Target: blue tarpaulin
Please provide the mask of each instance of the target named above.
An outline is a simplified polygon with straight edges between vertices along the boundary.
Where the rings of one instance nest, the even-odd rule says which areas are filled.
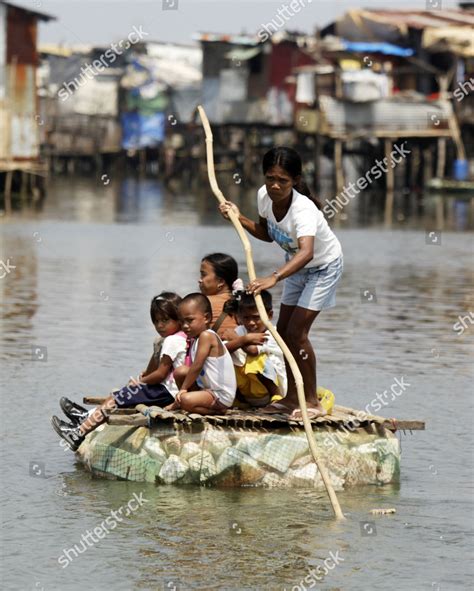
[[[157,146],[164,140],[165,134],[165,117],[164,113],[157,113],[150,115],[146,115],[135,112],[121,114],[122,132],[122,147],[125,149],[134,149]]]
[[[389,43],[381,42],[350,42],[342,39],[343,49],[350,52],[363,53],[381,53],[385,55],[389,55],[403,57],[409,57],[414,55],[414,50],[407,48],[403,48]]]

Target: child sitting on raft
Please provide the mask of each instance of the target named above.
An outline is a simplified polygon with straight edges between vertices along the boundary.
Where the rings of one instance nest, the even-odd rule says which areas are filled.
[[[224,305],[232,296],[233,291],[243,288],[243,283],[238,277],[238,265],[234,258],[229,255],[221,253],[214,253],[205,256],[201,261],[200,272],[199,287],[202,294],[208,297],[212,308],[212,315],[211,328],[221,336],[223,331],[227,329],[235,329],[237,324],[233,316],[224,311]]]
[[[186,336],[181,327],[178,316],[178,309],[181,299],[177,294],[170,292],[163,292],[152,299],[150,309],[151,320],[161,338],[154,342],[154,350],[146,370],[135,379],[130,380],[127,386],[111,393],[100,406],[91,412],[65,397],[60,399],[60,407],[72,423],[64,422],[56,416],[52,416],[52,425],[55,430],[69,445],[72,450],[76,451],[87,434],[106,421],[107,416],[119,407],[127,407],[142,404],[164,407],[173,402],[178,391],[173,372],[184,364],[186,351]]]
[[[179,391],[173,404],[169,405],[165,410],[173,410],[182,409],[189,412],[203,415],[224,414],[234,403],[236,388],[236,380],[231,356],[217,333],[209,328],[212,320],[212,308],[209,299],[201,293],[192,293],[183,298],[178,310],[183,330],[189,338],[195,338],[190,350],[191,366],[182,366],[175,371],[175,379],[179,387]]]
[[[281,399],[286,395],[287,379],[283,353],[272,335],[266,328],[260,317],[253,294],[242,292],[229,302],[227,308],[235,311],[240,324],[234,331],[230,330],[224,332],[223,338],[227,340],[226,345],[227,349],[231,353],[235,368],[237,383],[237,399],[254,407],[261,407]],[[264,289],[261,293],[264,306],[269,318],[273,318],[272,301],[271,293]]]

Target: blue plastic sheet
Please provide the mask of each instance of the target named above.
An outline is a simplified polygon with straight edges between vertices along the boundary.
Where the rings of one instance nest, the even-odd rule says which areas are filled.
[[[125,149],[135,149],[156,146],[163,142],[165,135],[165,113],[157,113],[150,115],[145,115],[135,112],[123,113],[121,117],[122,129],[122,147]]]
[[[381,53],[385,55],[389,55],[403,57],[409,57],[414,55],[414,50],[407,48],[403,48],[389,43],[381,42],[351,42],[343,40],[343,46],[346,51],[360,53]]]

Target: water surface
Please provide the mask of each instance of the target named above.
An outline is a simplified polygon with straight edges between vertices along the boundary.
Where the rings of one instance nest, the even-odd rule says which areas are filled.
[[[48,422],[60,396],[103,395],[143,368],[149,356],[153,334],[148,311],[150,298],[164,288],[184,294],[196,288],[200,257],[209,252],[222,251],[235,255],[246,278],[242,249],[234,231],[215,214],[215,203],[209,194],[199,197],[186,191],[172,193],[154,182],[129,180],[119,186],[100,187],[92,180],[58,179],[42,212],[17,214],[3,223],[0,259],[17,267],[0,281],[2,300],[1,348],[2,364],[1,428],[2,440],[2,588],[11,590],[144,589],[303,589],[304,577],[333,553],[343,559],[316,587],[325,590],[435,590],[468,589],[472,580],[472,427],[473,329],[473,236],[469,233],[443,231],[440,246],[426,243],[426,229],[431,222],[409,219],[407,225],[390,231],[375,227],[337,229],[345,254],[345,270],[335,309],[321,314],[310,336],[318,354],[320,383],[334,390],[339,404],[362,408],[402,376],[410,384],[406,392],[379,412],[388,417],[425,419],[427,431],[402,434],[402,469],[400,486],[353,488],[338,495],[348,522],[335,523],[325,494],[309,490],[221,490],[159,486],[94,479],[60,445]],[[140,492],[148,502],[63,570],[58,563],[59,555],[128,501]],[[253,242],[257,273],[268,273],[281,263],[281,253],[275,245]],[[396,507],[396,515],[375,519],[368,512],[377,507]],[[251,197],[240,200],[244,211],[255,212]],[[376,297],[367,303],[363,294],[368,288]],[[278,305],[280,285],[273,292]]]

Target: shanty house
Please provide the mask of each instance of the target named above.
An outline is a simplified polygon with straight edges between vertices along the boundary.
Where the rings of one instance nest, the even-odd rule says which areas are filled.
[[[211,121],[215,123],[291,125],[293,121],[295,94],[295,86],[292,74],[294,68],[314,63],[313,59],[306,51],[307,38],[286,32],[279,32],[263,42],[257,37],[243,35],[239,36],[227,35],[201,34],[197,37],[203,47],[203,66],[202,103]]]
[[[45,14],[20,7],[8,2],[0,0],[0,162],[35,160],[39,157],[39,121],[36,85],[36,73],[39,61],[37,46],[37,35],[38,21],[48,22],[54,18]]]

